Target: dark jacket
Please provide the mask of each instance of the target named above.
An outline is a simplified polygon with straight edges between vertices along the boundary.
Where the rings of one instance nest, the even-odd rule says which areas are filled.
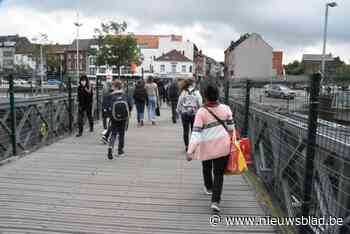
[[[78,90],[78,99],[79,107],[86,108],[90,108],[92,107],[93,97],[93,91],[91,86],[91,88],[91,92],[86,91],[86,87],[88,90],[90,87],[89,85],[84,86],[84,87],[81,85],[79,85]]]
[[[108,108],[110,97],[109,97],[113,91],[111,88],[110,91],[109,89],[105,95],[104,93],[102,104],[102,118],[110,118],[110,116],[108,112]]]
[[[124,101],[128,103],[129,111],[131,111],[132,107],[132,102],[128,97],[122,90],[117,90],[119,91],[113,91],[106,99],[105,104],[103,108],[105,110],[103,110],[109,117],[112,116],[112,111],[113,103],[117,101]]]
[[[136,103],[137,102],[145,103],[147,98],[147,93],[145,88],[144,85],[139,85],[137,84],[134,91],[133,97]]]
[[[172,82],[168,88],[168,91],[167,96],[168,94],[168,99],[171,101],[177,101],[179,99],[180,93],[180,89],[177,82],[173,82],[173,84]]]

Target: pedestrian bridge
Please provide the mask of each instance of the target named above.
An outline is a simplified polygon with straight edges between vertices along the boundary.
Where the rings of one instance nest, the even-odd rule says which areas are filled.
[[[95,133],[85,132],[83,138],[67,137],[27,155],[0,166],[0,233],[71,233],[131,233],[241,233],[275,233],[273,226],[260,226],[246,225],[226,226],[224,219],[215,227],[210,224],[211,211],[209,207],[210,197],[203,194],[202,187],[201,165],[199,161],[186,162],[182,138],[182,130],[180,124],[175,125],[171,124],[169,110],[163,108],[161,117],[157,126],[147,125],[143,128],[137,128],[135,121],[130,124],[126,139],[126,157],[107,160],[107,147],[99,142],[101,128],[96,127]],[[266,212],[259,203],[255,190],[244,176],[226,176],[224,181],[223,200],[221,204],[223,216],[265,216]],[[97,122],[97,126],[103,125]]]

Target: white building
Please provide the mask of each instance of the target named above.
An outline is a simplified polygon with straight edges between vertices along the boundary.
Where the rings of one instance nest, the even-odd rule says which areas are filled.
[[[154,60],[154,75],[162,79],[187,79],[193,77],[193,61],[188,58],[185,56],[183,51],[173,50],[169,51],[171,52],[166,53],[159,57]]]
[[[138,66],[134,74],[131,74],[131,70],[129,66],[121,68],[121,76],[145,76],[143,77],[151,76],[156,76],[159,74],[159,70],[156,69],[156,59],[165,54],[173,50],[181,51],[182,54],[190,60],[193,61],[194,57],[194,44],[188,40],[184,42],[182,36],[174,35],[134,35],[141,52],[142,62],[140,66]],[[95,61],[94,56],[89,56],[88,61],[88,76],[92,78],[98,76],[106,76],[110,78],[119,74],[116,68],[110,68],[103,66],[97,68],[94,63]],[[91,44],[90,46],[91,48],[96,47],[96,45]],[[195,72],[192,66],[192,74]]]
[[[240,39],[235,42],[232,42],[229,48],[225,50],[225,64],[227,68],[227,73],[230,78],[268,78],[273,76],[272,64],[273,48],[266,42],[262,38],[259,34],[253,33],[243,35]]]
[[[34,70],[36,69],[36,62],[31,55],[21,54],[15,54],[14,60],[14,64],[17,65],[26,67],[31,69]]]

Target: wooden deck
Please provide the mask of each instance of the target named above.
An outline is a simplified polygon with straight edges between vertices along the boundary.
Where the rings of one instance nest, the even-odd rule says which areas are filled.
[[[81,138],[70,137],[35,152],[25,157],[0,167],[0,233],[89,233],[194,233],[275,233],[271,226],[243,226],[227,227],[224,223],[212,228],[209,223],[210,212],[209,205],[210,198],[202,193],[201,164],[197,161],[189,163],[185,160],[180,124],[176,125],[170,124],[170,113],[163,109],[161,118],[157,126],[148,125],[138,130],[133,122],[127,134],[126,152],[127,157],[109,161],[106,157],[107,148],[99,142],[100,129],[93,133],[87,133]],[[265,215],[257,202],[254,191],[240,175],[225,177],[222,207],[222,215]]]

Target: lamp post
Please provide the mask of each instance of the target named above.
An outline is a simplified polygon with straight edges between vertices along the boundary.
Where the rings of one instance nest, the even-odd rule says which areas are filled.
[[[39,37],[40,38],[33,38],[32,40],[35,42],[39,42],[40,44],[40,80],[41,78],[40,84],[41,90],[41,94],[43,94],[43,84],[44,74],[43,57],[43,43],[47,42],[48,41],[48,37],[47,34],[41,33]]]
[[[77,22],[74,22],[74,24],[77,28],[76,44],[77,60],[76,58],[77,72],[76,70],[77,74],[77,78],[79,81],[79,72],[80,68],[79,57],[79,29],[83,24],[79,22],[79,13],[77,13]]]
[[[337,6],[337,3],[335,2],[331,2],[326,4],[325,17],[324,31],[323,46],[322,62],[321,67],[321,71],[324,79],[325,75],[325,65],[326,47],[327,38],[328,22],[328,8],[331,7],[333,7],[332,8]]]

